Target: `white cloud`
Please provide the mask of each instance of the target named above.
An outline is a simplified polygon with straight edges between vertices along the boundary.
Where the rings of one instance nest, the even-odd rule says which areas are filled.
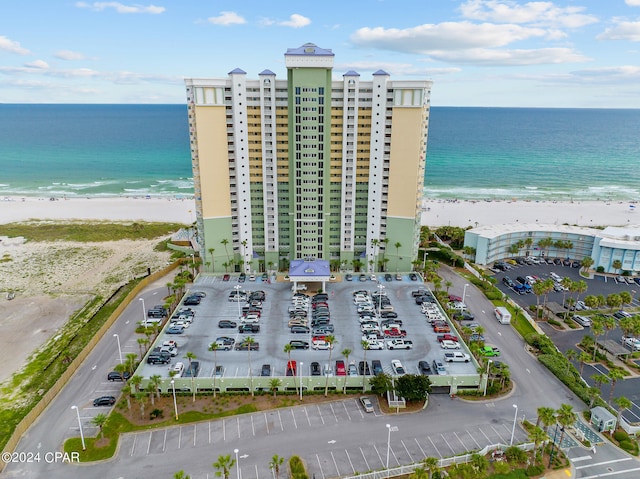
[[[640,21],[634,22],[618,20],[615,26],[607,29],[596,37],[599,40],[627,40],[636,42],[640,41]]]
[[[55,52],[54,56],[59,59],[71,61],[80,60],[85,60],[86,56],[80,52],[76,52],[68,50],[61,50],[56,52]]]
[[[625,3],[629,6],[640,6],[640,0],[625,0]]]
[[[479,48],[450,52],[452,51],[433,51],[429,53],[430,57],[436,60],[479,65],[502,66],[515,66],[549,64],[558,64],[580,62],[584,62],[590,59],[568,48],[519,49],[485,49]]]
[[[280,22],[279,25],[284,26],[295,28],[301,28],[310,25],[312,21],[308,18],[298,14],[292,14],[289,20]]]
[[[269,26],[273,25],[284,26],[294,28],[301,28],[310,25],[312,21],[308,18],[298,14],[292,14],[289,19],[290,20],[282,21],[275,20],[268,18],[264,18],[260,20],[260,24],[264,26]]]
[[[139,5],[127,5],[117,2],[95,2],[91,3],[81,2],[76,2],[75,6],[79,8],[84,8],[96,11],[103,11],[109,9],[113,9],[118,13],[127,14],[134,13],[157,14],[165,13],[166,8],[152,5],[147,6]]]
[[[562,7],[557,6],[552,2],[537,1],[520,4],[510,0],[469,0],[459,7],[464,17],[474,20],[504,23],[529,24],[540,26],[549,26],[571,28],[575,28],[599,22],[596,16],[584,14],[585,7],[574,6]]]
[[[619,83],[636,82],[640,81],[640,66],[630,65],[620,65],[622,66],[607,67],[579,70],[571,73],[575,76],[590,81],[600,83]]]
[[[26,63],[25,65],[27,68],[40,69],[42,70],[49,69],[49,64],[46,62],[42,60],[35,60],[37,61]]]
[[[219,16],[215,17],[210,17],[207,19],[210,23],[218,25],[224,25],[245,24],[246,20],[241,16],[234,12],[228,11],[222,11]]]
[[[21,55],[28,55],[32,53],[29,50],[20,46],[20,43],[15,41],[11,40],[5,36],[0,36],[0,51],[4,51]]]
[[[381,69],[394,76],[420,76],[424,77],[449,75],[462,71],[462,69],[457,67],[442,68],[416,67],[409,63],[402,63],[367,61],[339,64],[334,66],[334,77],[338,80],[342,80],[342,75],[338,73],[352,70],[358,73],[373,72]]]
[[[535,37],[544,37],[547,33],[544,29],[524,27],[517,25],[509,24],[497,25],[488,23],[478,24],[467,22],[446,22],[438,24],[425,24],[405,29],[386,29],[381,27],[371,28],[367,27],[359,29],[351,37],[351,41],[360,46],[378,48],[394,51],[426,54],[434,50],[448,50],[452,51],[473,48],[485,48],[505,46],[515,41],[519,41]]]

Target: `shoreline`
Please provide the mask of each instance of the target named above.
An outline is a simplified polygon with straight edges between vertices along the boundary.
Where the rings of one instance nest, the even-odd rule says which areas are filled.
[[[525,224],[567,224],[587,227],[628,226],[640,224],[640,213],[634,201],[610,200],[574,201],[532,200],[487,200],[439,199],[430,198],[422,201],[421,224],[429,227],[447,226],[470,227],[520,223]],[[189,225],[196,220],[194,197],[146,196],[73,197],[61,198],[0,196],[0,224],[32,220],[83,220],[173,222]]]

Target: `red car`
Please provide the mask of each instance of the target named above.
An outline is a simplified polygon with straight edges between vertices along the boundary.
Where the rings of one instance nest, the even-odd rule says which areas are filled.
[[[384,331],[385,338],[386,337],[406,337],[406,330],[401,330],[396,328],[392,328]]]
[[[442,334],[437,336],[437,340],[440,342],[444,341],[445,340],[450,340],[456,342],[460,341],[459,340],[458,337],[450,334]]]
[[[223,281],[228,281],[230,280],[230,276],[229,274],[225,274],[223,277]]]
[[[448,333],[451,331],[449,326],[445,324],[436,324],[438,325],[434,325],[433,329],[435,333]]]
[[[290,360],[292,361],[288,361],[286,371],[286,376],[296,376],[297,374],[297,362],[294,360]]]
[[[335,370],[336,372],[336,376],[346,376],[346,371],[345,364],[343,360],[336,360],[336,366]]]
[[[458,296],[453,295],[449,295],[448,297],[451,302],[462,302],[462,298]]]

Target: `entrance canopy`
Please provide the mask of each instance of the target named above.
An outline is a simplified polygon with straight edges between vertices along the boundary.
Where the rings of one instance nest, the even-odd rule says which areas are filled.
[[[290,261],[289,276],[289,280],[294,283],[294,290],[298,290],[297,285],[300,282],[304,283],[309,282],[318,282],[322,283],[322,291],[325,291],[325,283],[330,280],[331,274],[329,261],[325,260],[311,259],[299,259]]]

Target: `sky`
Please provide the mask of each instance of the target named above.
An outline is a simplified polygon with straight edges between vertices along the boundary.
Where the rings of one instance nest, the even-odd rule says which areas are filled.
[[[607,108],[640,108],[640,0],[565,0],[543,1],[501,0],[332,0],[317,1],[193,0],[142,0],[138,3],[107,1],[24,0],[4,2],[0,10],[0,103],[73,103],[170,104],[186,102],[184,78],[220,78],[239,67],[253,80],[266,68],[285,80],[284,52],[310,42],[335,53],[333,76],[338,81],[349,69],[357,71],[365,81],[378,69],[386,70],[392,80],[433,80],[431,104],[437,106]]]

